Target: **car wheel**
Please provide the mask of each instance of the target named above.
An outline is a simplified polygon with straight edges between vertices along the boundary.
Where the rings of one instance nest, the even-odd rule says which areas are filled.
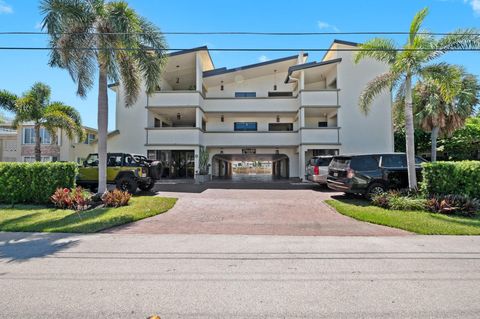
[[[117,180],[116,185],[117,189],[119,189],[123,191],[126,191],[132,194],[134,194],[136,192],[138,185],[134,178],[130,176],[124,176]]]
[[[138,186],[140,190],[145,191],[149,191],[155,186],[155,182],[153,179],[150,183],[146,184],[139,184]]]
[[[384,184],[380,183],[372,183],[368,188],[366,193],[366,197],[369,198],[373,197],[371,196],[379,195],[386,192],[386,187]]]

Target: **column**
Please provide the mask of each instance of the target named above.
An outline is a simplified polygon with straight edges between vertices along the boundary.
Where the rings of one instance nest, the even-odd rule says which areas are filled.
[[[200,128],[201,130],[202,126],[203,113],[202,110],[198,107],[196,107],[195,112],[196,110],[196,128]]]
[[[196,52],[196,75],[196,91],[202,92],[203,76],[202,66],[199,52]]]
[[[305,180],[305,171],[306,167],[305,162],[305,148],[302,146],[300,146],[299,149],[299,176],[302,182],[303,181]]]

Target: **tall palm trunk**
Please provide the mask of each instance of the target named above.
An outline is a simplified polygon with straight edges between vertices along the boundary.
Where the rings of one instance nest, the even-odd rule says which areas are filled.
[[[100,63],[99,70],[99,82],[98,105],[98,117],[97,121],[98,127],[98,149],[99,161],[98,174],[99,172],[98,181],[99,181],[98,188],[98,193],[104,193],[107,189],[106,185],[107,173],[107,145],[108,123],[108,104],[107,81],[107,72],[105,64]]]
[[[413,113],[412,100],[412,79],[411,74],[407,73],[405,84],[405,117],[406,139],[406,151],[408,174],[409,189],[416,189],[417,187],[416,171],[415,166],[415,158],[414,135]]]
[[[35,146],[34,150],[35,156],[35,160],[36,162],[40,162],[41,160],[41,142],[40,129],[40,125],[39,123],[35,123],[34,127],[35,135]]]
[[[437,126],[432,128],[431,137],[431,161],[434,162],[437,160],[437,140],[439,131],[439,127]]]

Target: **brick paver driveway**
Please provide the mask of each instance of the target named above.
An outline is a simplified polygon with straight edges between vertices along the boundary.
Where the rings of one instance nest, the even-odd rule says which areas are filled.
[[[230,186],[226,183],[223,188],[207,188],[195,193],[195,185],[185,185],[181,192],[172,192],[173,187],[164,187],[167,191],[158,192],[159,196],[175,197],[179,199],[176,205],[169,212],[106,231],[110,233],[195,234],[234,234],[257,235],[294,235],[298,236],[323,235],[346,236],[353,235],[364,236],[373,235],[385,236],[408,235],[405,231],[357,221],[336,212],[322,201],[336,194],[311,187],[295,187],[295,184],[283,185],[274,189],[253,189],[243,186],[238,189],[225,189]]]

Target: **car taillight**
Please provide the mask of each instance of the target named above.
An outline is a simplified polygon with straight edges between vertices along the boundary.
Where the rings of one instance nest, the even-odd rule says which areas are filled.
[[[319,175],[319,167],[318,166],[314,166],[314,175]]]
[[[353,170],[350,168],[348,168],[347,171],[347,178],[351,179],[352,178],[356,175],[355,174],[354,170]]]

